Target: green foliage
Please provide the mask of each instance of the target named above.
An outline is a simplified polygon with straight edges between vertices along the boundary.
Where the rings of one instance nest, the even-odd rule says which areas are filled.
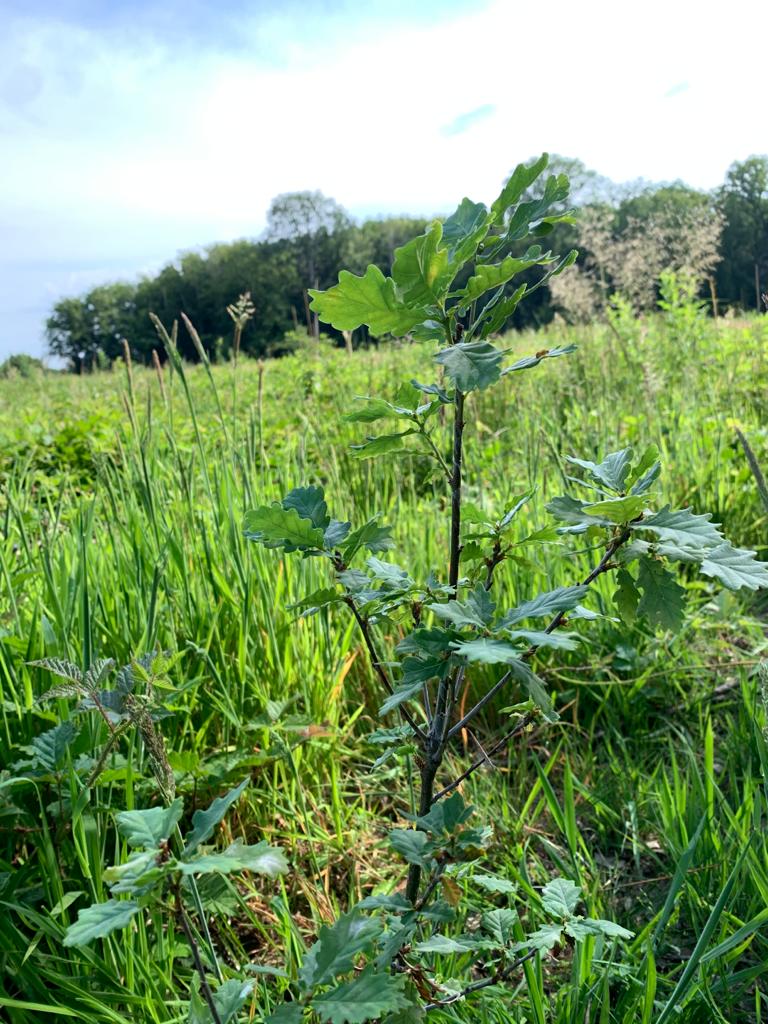
[[[361,277],[342,271],[337,286],[311,292],[313,311],[338,329],[352,330],[366,324],[373,333],[407,334],[442,346],[434,357],[453,386],[453,393],[413,383],[411,387],[436,399],[418,406],[403,394],[393,402],[372,396],[345,417],[352,424],[394,419],[410,421],[406,429],[374,436],[350,447],[355,457],[367,459],[402,451],[408,437],[421,444],[443,472],[451,493],[447,575],[432,573],[423,582],[409,569],[371,557],[363,570],[349,565],[363,544],[360,526],[338,543],[327,538],[330,519],[320,488],[293,490],[283,501],[247,514],[244,535],[265,545],[326,557],[335,586],[306,598],[309,607],[345,605],[353,614],[385,693],[379,715],[400,712],[403,730],[386,730],[391,749],[376,765],[415,747],[420,771],[419,813],[412,829],[392,829],[389,843],[409,866],[404,898],[370,898],[360,906],[383,914],[377,924],[359,916],[357,909],[324,927],[299,971],[300,1001],[330,1023],[360,1022],[408,1007],[404,978],[386,970],[407,949],[425,958],[456,956],[470,962],[500,946],[488,985],[504,979],[510,956],[548,953],[570,942],[629,940],[633,933],[609,921],[576,914],[581,887],[558,877],[541,890],[543,919],[527,938],[520,935],[517,915],[509,908],[486,909],[483,916],[485,937],[436,931],[423,936],[427,921],[440,925],[454,920],[461,895],[454,874],[485,854],[491,830],[466,824],[471,812],[454,788],[482,763],[482,759],[435,795],[435,778],[444,766],[449,738],[467,725],[499,690],[516,682],[523,700],[513,707],[513,733],[538,718],[558,721],[546,684],[527,663],[549,649],[573,651],[579,637],[559,630],[567,618],[591,622],[600,616],[580,603],[591,598],[602,575],[617,571],[616,606],[628,620],[645,619],[650,626],[677,631],[685,620],[684,591],[664,561],[689,561],[733,587],[768,584],[768,568],[746,551],[727,548],[710,516],[658,506],[651,495],[662,471],[659,450],[652,444],[638,455],[629,445],[598,460],[570,457],[566,461],[587,477],[566,479],[588,491],[588,501],[565,495],[551,499],[546,507],[563,526],[535,530],[524,542],[545,544],[569,534],[584,534],[603,556],[582,581],[548,589],[499,612],[492,591],[496,566],[515,553],[505,536],[532,492],[523,493],[499,516],[470,506],[462,517],[462,467],[466,403],[514,371],[533,368],[549,357],[569,354],[571,347],[546,349],[502,369],[505,353],[482,334],[499,302],[520,303],[529,288],[507,287],[517,275],[542,266],[542,280],[573,262],[574,253],[561,260],[533,244],[520,257],[509,251],[517,241],[549,232],[570,216],[557,206],[567,197],[567,178],[551,176],[538,196],[522,199],[546,163],[546,158],[532,168],[520,167],[490,209],[465,199],[443,227],[438,221],[396,253],[391,278],[372,265]],[[459,692],[477,665],[498,673],[479,701],[456,722]],[[404,634],[395,648],[400,662],[379,655],[376,625],[398,624]],[[436,410],[453,405],[452,451],[447,457]],[[429,1004],[437,1007],[469,994],[479,986],[459,983],[452,995]],[[356,955],[367,963],[352,980],[338,980],[351,971]],[[537,617],[550,620],[542,629],[514,628]],[[462,578],[459,562],[480,567]],[[432,899],[439,885],[449,899]],[[636,579],[629,567],[638,562]]]
[[[116,815],[117,829],[131,847],[149,848],[157,847],[162,840],[167,840],[171,837],[183,811],[183,800],[179,797],[168,807],[158,807],[137,811],[124,811]]]
[[[368,967],[351,981],[344,982],[315,999],[313,1006],[320,1019],[331,1024],[359,1024],[379,1018],[384,1014],[407,1008],[410,1004],[404,993],[405,979],[376,971],[373,967]]]
[[[8,378],[17,375],[23,378],[31,378],[44,371],[44,365],[41,360],[24,353],[8,356],[0,365],[0,378]]]
[[[325,293],[309,290],[313,300],[312,307],[323,320],[340,330],[353,330],[365,324],[376,334],[390,333],[396,336],[405,334],[418,323],[425,319],[422,308],[411,308],[399,294],[392,278],[386,278],[378,268],[372,265],[361,279],[345,270],[339,274],[339,285]]]
[[[503,354],[488,342],[480,342],[458,343],[438,353],[435,358],[436,362],[444,366],[447,374],[455,385],[462,391],[484,390],[498,381],[500,377]]]
[[[642,595],[636,609],[636,614],[647,617],[652,624],[675,631],[681,626],[684,619],[684,606],[685,590],[676,583],[672,574],[656,558],[642,557],[639,563],[639,571],[637,583]]]
[[[210,836],[229,808],[242,795],[249,779],[223,797],[215,799],[208,810],[194,812],[192,832],[188,835],[179,859],[172,855],[169,839],[175,837],[177,824],[183,812],[182,800],[178,799],[168,807],[158,807],[122,812],[116,816],[117,827],[129,846],[136,849],[127,860],[104,871],[104,877],[114,896],[124,894],[135,898],[125,901],[111,899],[105,903],[97,903],[80,911],[77,922],[67,930],[63,944],[82,946],[125,927],[151,898],[159,899],[166,887],[172,888],[180,901],[180,880],[187,876],[213,874],[223,875],[249,871],[275,878],[289,869],[282,851],[263,842],[250,847],[237,841],[223,851],[189,856]],[[223,1000],[234,990],[232,985],[229,990],[219,990]],[[179,914],[185,914],[179,903]]]
[[[229,874],[246,870],[266,875],[271,878],[288,871],[288,865],[282,852],[264,842],[255,845],[247,846],[238,841],[221,852],[200,855],[177,865],[178,870],[184,875],[193,875],[214,873]]]
[[[319,937],[304,959],[299,976],[303,985],[308,988],[333,981],[338,975],[351,971],[358,954],[370,951],[384,926],[375,920],[366,918],[354,910],[348,914],[340,916],[334,923],[332,927],[324,926],[320,929]]]
[[[220,1024],[227,1024],[236,1019],[239,1012],[253,991],[253,983],[230,979],[222,984],[213,994],[213,1002]],[[215,1024],[211,1008],[202,1000],[196,990],[193,990],[193,996],[190,1008],[188,1024]]]
[[[223,819],[229,809],[241,796],[249,784],[249,779],[245,778],[237,787],[232,789],[223,797],[217,797],[205,811],[199,810],[194,813],[192,820],[192,830],[186,837],[184,853],[188,854],[196,850],[199,845],[211,837],[215,828]]]
[[[527,619],[545,618],[562,611],[569,611],[577,607],[588,593],[588,587],[584,585],[576,585],[567,587],[559,587],[554,590],[539,595],[507,611],[502,618],[499,624],[499,629],[505,629]]]
[[[241,240],[187,253],[137,284],[121,282],[100,285],[79,298],[67,297],[56,303],[46,324],[49,349],[76,371],[89,371],[122,358],[122,339],[127,339],[134,360],[148,363],[157,344],[148,316],[152,311],[169,324],[183,308],[200,332],[202,351],[216,358],[228,358],[238,349],[258,357],[310,351],[321,338],[316,317],[299,326],[306,288],[327,289],[344,267],[360,275],[372,264],[412,302],[425,308],[435,305],[460,266],[471,263],[475,282],[464,297],[467,302],[489,282],[503,279],[503,250],[526,235],[543,238],[566,257],[530,263],[516,292],[488,303],[478,331],[482,339],[502,329],[513,312],[526,328],[550,322],[560,303],[542,286],[572,265],[579,244],[600,313],[609,294],[633,289],[631,277],[647,277],[642,286],[652,305],[658,293],[673,330],[685,332],[701,313],[698,291],[703,277],[709,277],[723,305],[759,310],[768,273],[766,236],[768,221],[768,162],[763,155],[732,164],[722,187],[713,195],[679,185],[650,185],[640,190],[614,186],[574,159],[555,157],[549,162],[550,176],[543,180],[541,159],[516,168],[490,209],[466,197],[444,223],[393,217],[354,224],[337,202],[315,191],[278,195],[269,206],[267,236],[262,242]],[[258,314],[243,324],[232,340],[232,316],[226,311],[246,292]],[[570,181],[572,197],[588,225],[596,216],[603,226],[597,232],[579,228],[565,205],[568,175],[575,175]],[[632,268],[623,254],[639,239],[649,239],[651,258]],[[21,374],[39,371],[31,357],[13,356],[0,371]],[[178,341],[183,359],[197,361],[201,353],[183,331]],[[510,269],[527,257],[507,254]],[[368,341],[360,329],[354,343]],[[705,242],[709,224],[713,242]],[[538,265],[546,271],[537,281]],[[517,310],[524,293],[528,301]],[[458,278],[466,289],[466,274]]]
[[[671,1000],[671,1017],[750,1019],[765,978],[764,884],[763,708],[752,666],[760,641],[759,601],[748,587],[726,594],[684,544],[589,511],[599,502],[643,495],[643,518],[683,509],[712,509],[735,545],[758,547],[761,506],[727,417],[738,416],[761,460],[764,326],[758,320],[672,323],[672,311],[582,331],[554,325],[545,338],[523,335],[496,341],[483,333],[501,307],[517,302],[521,319],[538,313],[544,287],[522,299],[517,278],[463,341],[492,340],[514,373],[466,398],[458,594],[450,585],[444,547],[450,501],[442,482],[451,466],[454,387],[424,352],[447,347],[444,328],[424,327],[422,343],[349,356],[309,343],[300,356],[267,366],[239,364],[233,403],[231,367],[134,369],[132,393],[123,374],[80,380],[50,373],[24,392],[18,378],[0,382],[0,580],[0,673],[2,700],[0,1007],[15,1024],[50,1016],[94,1022],[186,1020],[214,1021],[206,991],[232,993],[235,1019],[316,1020],[312,1001],[366,968],[403,977],[408,1008],[384,1015],[387,1020],[576,1021],[609,1017],[623,1024],[652,1021]],[[177,834],[155,848],[129,847],[115,827],[117,813],[168,804],[144,744],[145,711],[163,742],[175,785],[191,815],[249,775],[256,787],[231,824],[214,826],[215,859],[267,838],[291,851],[291,872],[279,884],[247,871],[229,876],[186,869]],[[451,736],[433,788],[438,793],[471,768],[460,789],[481,811],[448,834],[437,821],[457,789],[418,814],[427,712],[422,681],[394,711],[391,727],[367,735],[386,692],[346,597],[365,621],[380,668],[395,686],[424,672],[432,716],[443,679],[462,699],[446,722]],[[341,516],[321,555],[303,559],[244,540],[232,519],[285,493],[292,479],[323,482],[323,500]],[[617,621],[610,594],[637,577],[642,557],[660,560],[688,594],[685,629],[678,635]],[[356,911],[380,933],[347,973],[303,991],[297,975],[319,927],[363,898]],[[353,463],[344,443],[359,443],[366,431],[342,418],[370,404],[352,395],[382,395],[386,433],[413,427],[398,456]],[[60,945],[80,908],[110,898],[142,907],[126,928],[83,947]],[[76,476],[51,453],[41,471],[45,424],[79,423],[89,472]],[[636,448],[621,496],[562,459],[571,452],[599,465],[606,446]],[[490,572],[494,612],[487,624],[456,627],[428,607],[467,601]],[[544,912],[540,893],[554,872],[583,887],[568,931]],[[410,863],[378,840],[382,817],[402,834],[422,873],[416,902],[433,889],[418,916],[400,884]],[[575,605],[498,627],[503,617],[542,596],[579,586],[588,588]],[[58,714],[70,716],[76,732],[47,768],[24,748],[56,725]],[[521,657],[497,665],[463,659],[451,645],[508,643]],[[574,919],[613,919],[639,932],[627,945]],[[547,518],[544,505],[566,490],[578,522]],[[631,531],[604,574],[584,584],[624,525]],[[566,220],[547,237],[547,247],[564,252],[576,241]],[[72,662],[61,679],[26,663],[47,658]],[[584,638],[577,652],[538,646],[568,634]],[[714,909],[713,924],[689,971],[677,953],[695,949]],[[548,701],[567,713],[552,727],[535,707]],[[83,683],[83,669],[118,737],[110,749],[110,727]],[[190,290],[207,280],[190,261],[183,275]],[[751,846],[733,884],[724,888],[751,832]],[[186,936],[174,892],[177,881],[193,939]],[[113,673],[98,666],[107,653],[125,667]],[[160,656],[130,663],[133,652],[159,650]],[[158,856],[177,866],[163,882]],[[657,441],[656,455],[644,453],[643,435]],[[369,558],[362,536],[383,548]],[[539,353],[572,349],[556,362]],[[544,632],[561,610],[567,621]],[[531,701],[525,673],[540,690]],[[243,343],[262,328],[249,322]]]
[[[581,888],[570,880],[559,878],[553,878],[542,888],[542,906],[545,914],[554,920],[545,924],[530,936],[528,940],[516,943],[513,948],[518,951],[522,951],[532,946],[542,953],[564,943],[563,933],[575,942],[582,942],[591,937],[598,936],[608,939],[630,940],[634,933],[610,921],[580,916],[575,913],[581,898]]]
[[[111,899],[105,903],[95,904],[80,911],[77,922],[69,928],[63,939],[63,946],[84,946],[98,939],[106,937],[114,931],[127,927],[140,909],[139,904],[132,900],[121,900]]]
[[[323,531],[313,526],[311,517],[302,516],[296,508],[287,508],[282,504],[275,502],[270,506],[253,510],[248,513],[245,522],[246,533],[250,539],[260,540],[272,546],[282,546],[290,550],[301,549],[305,550],[322,548],[324,542]]]

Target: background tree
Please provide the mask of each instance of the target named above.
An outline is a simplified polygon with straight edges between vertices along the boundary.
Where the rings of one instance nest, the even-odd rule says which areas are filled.
[[[336,201],[319,191],[302,191],[281,194],[272,201],[267,216],[267,240],[286,240],[293,245],[303,289],[325,287],[331,285],[340,265],[344,238],[352,223],[346,212]],[[307,324],[316,338],[320,335],[318,316],[310,317],[307,304]]]
[[[638,312],[654,309],[659,293],[659,279],[662,271],[671,270],[693,280],[698,288],[706,281],[710,282],[714,304],[713,272],[719,261],[723,216],[712,196],[676,182],[668,186],[644,189],[641,193],[628,196],[615,207],[606,202],[590,204],[580,211],[574,243],[581,250],[583,258],[579,270],[572,269],[551,283],[551,296],[573,321],[586,321],[604,309],[611,292],[619,292]]]
[[[765,291],[768,278],[768,156],[751,156],[745,161],[733,163],[728,170],[725,183],[718,193],[718,202],[725,224],[723,236],[724,258],[718,273],[718,288],[730,301],[743,307],[761,309],[761,292]]]
[[[149,362],[158,341],[148,315],[152,311],[168,324],[185,312],[193,322],[211,358],[226,357],[232,344],[231,323],[225,309],[248,290],[256,312],[242,333],[242,352],[257,357],[287,351],[283,338],[303,320],[316,337],[319,326],[308,310],[306,288],[333,286],[342,266],[360,274],[372,263],[391,276],[394,251],[426,228],[425,218],[391,217],[354,223],[337,202],[316,191],[280,194],[269,206],[267,231],[261,240],[241,239],[188,252],[137,284],[117,283],[98,287],[79,298],[65,298],[56,304],[46,326],[50,352],[78,371],[88,370],[103,360],[109,362],[121,354],[121,339],[128,338],[134,360]],[[554,251],[581,250],[580,263],[529,296],[516,312],[516,325],[522,329],[545,325],[558,309],[574,322],[601,316],[612,292],[621,292],[638,311],[653,310],[659,297],[658,282],[662,270],[669,269],[693,278],[701,292],[708,284],[715,312],[717,294],[731,306],[760,309],[760,296],[768,280],[768,157],[756,156],[732,165],[722,188],[709,194],[678,183],[655,185],[639,182],[617,185],[574,158],[555,155],[550,161],[548,176],[566,174],[575,186],[569,203],[579,213],[573,223],[564,220],[545,227],[540,244]],[[182,357],[193,362],[199,356],[183,330],[178,340]],[[542,197],[544,185],[538,182],[525,191],[524,202],[535,202]],[[368,340],[366,327],[354,333],[356,344]],[[338,345],[346,343],[341,332],[330,331]],[[558,213],[566,210],[564,199],[554,205]],[[522,276],[532,286],[533,277]]]
[[[136,320],[135,286],[123,283],[100,286],[92,290],[82,299],[65,299],[58,303],[46,324],[46,331],[50,352],[63,360],[76,372],[90,371],[101,361],[112,362],[121,352],[121,338],[132,335]]]

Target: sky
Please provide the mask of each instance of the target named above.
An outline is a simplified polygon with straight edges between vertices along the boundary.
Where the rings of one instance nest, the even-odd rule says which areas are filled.
[[[490,202],[514,165],[545,150],[576,158],[616,182],[641,178],[715,188],[732,162],[768,149],[768,131],[762,106],[768,7],[762,0],[729,0],[726,17],[690,0],[549,0],[548,4],[507,0],[222,0],[0,0],[0,361],[12,352],[45,353],[44,322],[56,301],[102,283],[154,273],[182,251],[220,241],[261,235],[270,199],[282,192],[319,188],[359,218],[390,213],[448,213],[465,195]]]

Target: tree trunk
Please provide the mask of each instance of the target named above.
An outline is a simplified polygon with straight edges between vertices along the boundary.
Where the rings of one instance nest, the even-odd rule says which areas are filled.
[[[714,319],[718,320],[718,299],[716,289],[716,284],[714,276],[710,275],[707,278],[710,292],[712,313]]]
[[[755,260],[754,265],[755,291],[756,305],[757,312],[760,312],[761,308],[761,300],[760,277],[759,262]]]

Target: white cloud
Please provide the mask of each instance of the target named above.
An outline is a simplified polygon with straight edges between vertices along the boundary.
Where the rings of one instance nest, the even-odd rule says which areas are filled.
[[[763,33],[748,29],[762,8],[749,0],[734,0],[715,26],[694,3],[550,2],[545,11],[506,0],[484,8],[429,24],[353,25],[349,34],[306,35],[299,18],[238,21],[238,47],[224,47],[219,39],[193,47],[135,33],[97,31],[54,21],[14,21],[0,50],[0,144],[2,148],[0,215],[12,221],[15,256],[106,266],[140,267],[188,246],[260,232],[269,200],[278,192],[318,187],[352,210],[445,212],[465,194],[489,200],[515,162],[546,149],[578,157],[614,179],[683,179],[703,188],[718,185],[729,163],[766,145],[752,98],[761,94]],[[453,135],[442,130],[458,118],[491,104],[494,110]]]

